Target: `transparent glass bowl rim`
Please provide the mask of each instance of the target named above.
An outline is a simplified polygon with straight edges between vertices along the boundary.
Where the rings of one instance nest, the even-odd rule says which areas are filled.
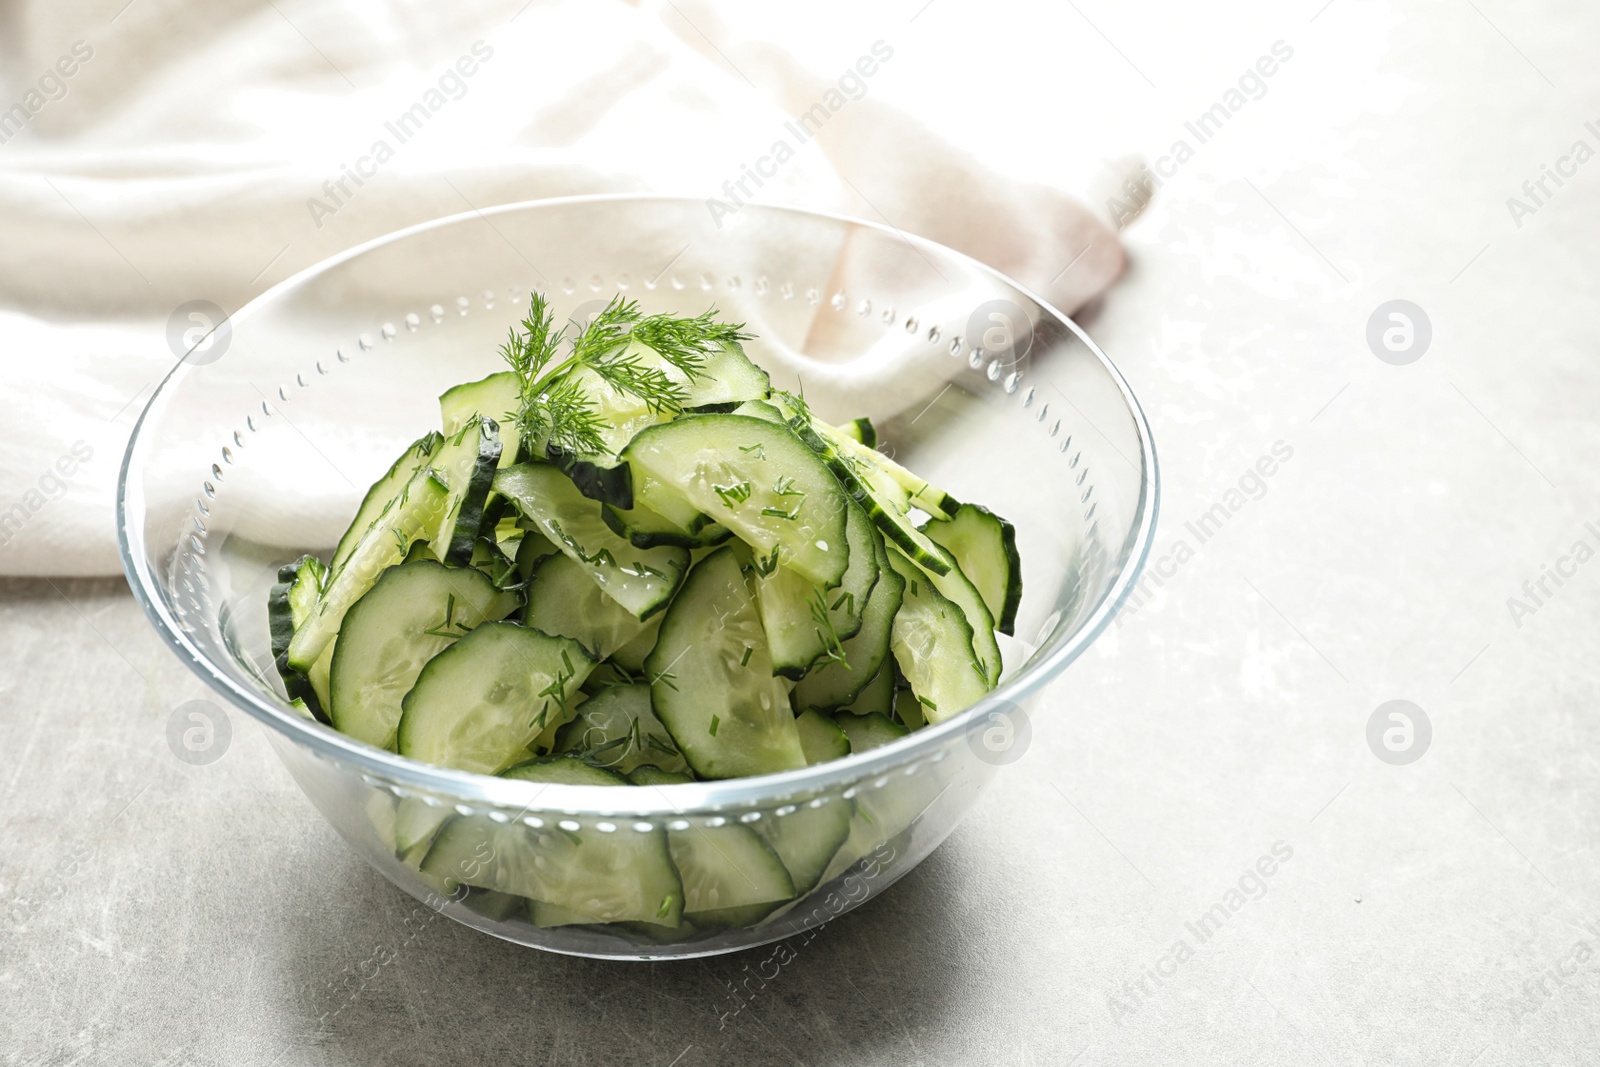
[[[962,713],[869,752],[780,774],[670,785],[653,789],[538,784],[441,768],[371,747],[309,720],[223,673],[185,634],[163,602],[144,550],[142,485],[131,477],[144,452],[143,429],[163,414],[177,386],[194,366],[180,359],[156,389],[133,428],[117,481],[117,529],[121,559],[134,594],[151,622],[180,660],[220,695],[262,723],[318,756],[408,789],[496,807],[601,816],[619,813],[660,816],[766,804],[786,797],[820,795],[895,770],[938,751],[996,710],[1005,710],[1039,690],[1075,660],[1100,635],[1131,592],[1152,547],[1159,503],[1159,476],[1150,424],[1120,371],[1076,322],[1011,278],[953,249],[885,225],[837,213],[777,205],[746,205],[747,212],[778,213],[875,230],[1018,290],[1065,327],[1098,359],[1119,390],[1140,439],[1140,485],[1133,525],[1122,547],[1126,561],[1088,619],[1056,646]],[[265,291],[229,318],[235,329],[285,294],[356,257],[425,232],[492,216],[610,202],[686,206],[701,203],[694,198],[638,194],[598,194],[516,202],[442,217],[374,238],[304,269]]]

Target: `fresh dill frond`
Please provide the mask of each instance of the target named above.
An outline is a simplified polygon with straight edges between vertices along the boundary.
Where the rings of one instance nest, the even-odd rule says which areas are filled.
[[[619,293],[590,322],[573,342],[573,362],[591,365],[596,361],[614,353],[626,343],[631,327],[641,319],[637,301],[627,301]]]
[[[808,605],[812,619],[817,625],[816,633],[824,647],[823,662],[838,662],[848,670],[852,669],[847,661],[842,648],[842,641],[830,614],[824,597],[820,589],[813,587],[812,595],[808,600]]]
[[[699,377],[703,372],[706,355],[726,345],[736,345],[752,336],[743,332],[743,324],[727,324],[716,321],[716,312],[713,307],[701,315],[691,318],[679,318],[664,314],[653,315],[636,322],[631,333],[632,340],[651,349],[690,378]]]

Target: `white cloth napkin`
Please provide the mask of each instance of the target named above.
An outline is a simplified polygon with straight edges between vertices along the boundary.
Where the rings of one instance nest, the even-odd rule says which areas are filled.
[[[1013,181],[871,95],[871,79],[894,65],[893,43],[862,41],[863,63],[841,73],[809,71],[779,45],[726,30],[712,3],[530,0],[421,6],[397,0],[135,0],[113,18],[61,0],[23,0],[0,7],[0,48],[5,74],[0,121],[0,574],[96,575],[119,572],[113,522],[115,480],[128,433],[152,386],[174,361],[171,316],[182,304],[205,299],[231,312],[291,273],[358,242],[426,219],[509,201],[591,192],[647,190],[722,199],[786,124],[835,92],[842,102],[816,136],[748,199],[840,210],[938,240],[999,268],[1070,313],[1104,290],[1122,270],[1123,252],[1111,227],[1058,190]],[[781,357],[814,388],[855,397],[864,413],[891,415],[897,393],[873,389],[901,369],[880,357],[822,368],[793,353]]]

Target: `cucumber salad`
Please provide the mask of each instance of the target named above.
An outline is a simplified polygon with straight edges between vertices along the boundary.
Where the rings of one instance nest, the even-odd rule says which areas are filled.
[[[538,294],[501,351],[509,368],[441,395],[441,427],[416,440],[369,490],[330,558],[308,555],[283,568],[267,604],[276,666],[296,709],[358,740],[440,767],[542,782],[643,786],[784,772],[861,752],[957,714],[997,685],[1003,667],[996,633],[1011,634],[1022,588],[1013,527],[983,507],[955,500],[882,453],[867,419],[836,426],[816,418],[801,396],[777,390],[743,351],[748,335],[714,316],[647,315],[619,296],[588,323],[556,331],[546,301]],[[676,926],[680,917],[760,904],[720,886],[714,872],[735,858],[742,871],[769,869],[768,902],[806,891],[824,872],[831,850],[780,845],[740,826],[708,847],[700,834],[660,841],[661,862],[598,846],[569,864],[515,861],[517,850],[496,848],[494,865],[471,860],[485,838],[520,829],[409,812],[403,803],[389,825],[397,850],[454,882],[534,900],[538,923],[636,921]],[[809,836],[838,848],[843,826]],[[596,898],[596,887],[626,868],[631,873]]]

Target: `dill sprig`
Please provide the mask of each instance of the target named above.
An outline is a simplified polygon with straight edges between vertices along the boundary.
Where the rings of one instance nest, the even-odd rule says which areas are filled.
[[[716,322],[714,309],[690,319],[661,314],[643,317],[637,303],[618,295],[571,341],[566,358],[557,358],[566,339],[566,329],[552,332],[553,317],[544,296],[534,292],[520,331],[513,330],[501,353],[518,377],[520,409],[513,416],[522,438],[534,445],[551,445],[576,454],[608,453],[604,435],[607,425],[578,370],[586,369],[617,392],[640,399],[653,415],[677,415],[688,401],[687,384],[704,375],[707,355],[748,338],[739,325]]]

